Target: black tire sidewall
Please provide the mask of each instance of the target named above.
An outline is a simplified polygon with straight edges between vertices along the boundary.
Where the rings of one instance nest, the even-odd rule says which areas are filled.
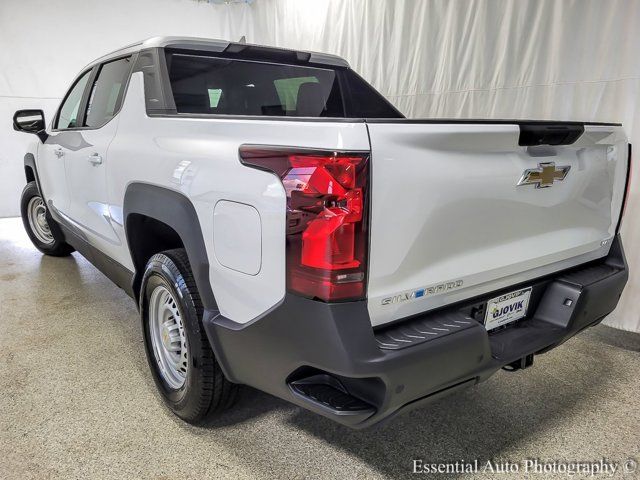
[[[158,254],[151,257],[142,280],[141,299],[141,315],[146,355],[152,374],[155,383],[164,400],[177,415],[187,420],[197,415],[202,404],[201,399],[205,394],[203,378],[203,369],[208,367],[202,360],[203,355],[200,324],[198,314],[198,309],[184,279],[184,275],[170,257],[162,254]],[[178,306],[187,338],[188,350],[188,364],[187,375],[184,385],[178,389],[171,388],[163,378],[157,363],[151,340],[149,318],[149,302],[153,289],[162,286],[170,291]]]
[[[42,197],[35,181],[32,181],[27,184],[23,190],[21,197],[20,208],[23,225],[26,232],[34,246],[43,253],[47,255],[58,256],[65,256],[70,254],[74,250],[64,240],[64,238],[57,224],[50,214],[48,206],[46,210],[46,219],[54,239],[52,243],[48,244],[41,242],[34,233],[31,227],[28,217],[28,206],[31,199],[35,197]]]

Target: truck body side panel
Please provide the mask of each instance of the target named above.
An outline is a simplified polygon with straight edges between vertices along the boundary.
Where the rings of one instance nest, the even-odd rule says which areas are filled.
[[[286,199],[284,187],[276,175],[241,165],[238,152],[242,144],[256,144],[346,150],[369,150],[369,142],[365,122],[279,120],[213,117],[198,118],[173,116],[161,117],[148,116],[145,109],[142,73],[133,73],[119,118],[118,133],[109,148],[107,166],[108,170],[109,213],[113,225],[121,240],[121,245],[113,245],[108,254],[122,264],[134,270],[127,246],[122,215],[124,194],[129,183],[140,182],[160,186],[181,192],[192,202],[198,215],[210,268],[209,277],[214,295],[222,315],[239,323],[246,323],[264,314],[279,303],[285,297],[285,227]],[[225,235],[217,235],[227,244],[219,246],[221,251],[229,250],[229,242],[235,241],[239,250],[245,245],[261,244],[260,261],[254,261],[252,269],[244,272],[217,257],[214,239],[216,226],[225,229]],[[255,208],[259,216],[258,222],[253,216],[214,215],[216,211],[224,213],[225,209],[215,207],[221,200]]]

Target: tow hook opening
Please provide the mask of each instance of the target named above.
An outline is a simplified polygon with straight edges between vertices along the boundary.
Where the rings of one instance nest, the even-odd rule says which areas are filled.
[[[534,354],[529,354],[513,362],[502,367],[502,369],[509,372],[513,372],[524,369],[528,368],[533,365],[534,359]]]

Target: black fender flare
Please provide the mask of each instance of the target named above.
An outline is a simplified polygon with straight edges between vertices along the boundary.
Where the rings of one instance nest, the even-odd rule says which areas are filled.
[[[32,170],[34,176],[33,180],[35,180],[39,191],[42,196],[42,189],[40,183],[35,157],[32,153],[27,153],[24,157],[25,178],[27,183],[31,181],[28,174],[28,167]]]
[[[129,184],[125,192],[123,208],[123,220],[131,257],[135,259],[134,253],[131,249],[131,243],[128,230],[129,216],[133,214],[144,215],[165,224],[174,230],[180,238],[185,248],[204,308],[208,310],[217,310],[217,304],[211,286],[209,278],[209,266],[204,239],[196,211],[191,201],[183,194],[172,189],[150,184],[137,182]],[[136,267],[133,282],[134,293],[139,294],[140,284],[144,271]]]

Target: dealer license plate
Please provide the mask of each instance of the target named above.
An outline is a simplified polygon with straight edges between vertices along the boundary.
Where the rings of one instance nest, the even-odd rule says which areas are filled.
[[[510,323],[522,318],[526,315],[532,288],[528,288],[512,292],[490,299],[487,303],[485,318],[485,329],[491,330],[503,325]]]

